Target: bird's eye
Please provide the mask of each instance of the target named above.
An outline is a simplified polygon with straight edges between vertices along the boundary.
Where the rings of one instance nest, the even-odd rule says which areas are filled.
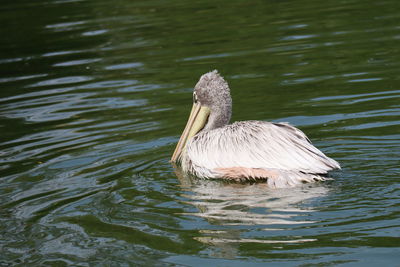
[[[197,95],[195,91],[193,94],[193,102],[196,103],[198,102]]]

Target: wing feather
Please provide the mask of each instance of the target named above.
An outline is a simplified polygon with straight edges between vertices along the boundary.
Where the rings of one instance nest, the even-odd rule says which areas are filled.
[[[213,170],[218,168],[239,167],[275,169],[314,174],[323,174],[333,169],[340,168],[339,164],[334,160],[325,155],[313,145],[302,131],[286,123],[273,123],[258,121],[246,121],[239,122],[209,131],[201,132],[192,138],[188,143],[186,152],[188,157],[195,166],[201,166],[206,169]]]

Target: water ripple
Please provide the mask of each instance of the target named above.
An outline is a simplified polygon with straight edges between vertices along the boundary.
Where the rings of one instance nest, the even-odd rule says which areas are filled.
[[[37,87],[48,86],[59,85],[75,83],[80,83],[88,81],[93,80],[93,77],[85,76],[71,76],[69,77],[64,77],[46,80],[35,83],[28,86],[29,87]]]
[[[99,58],[97,59],[84,59],[68,61],[54,64],[53,66],[58,67],[63,67],[79,65],[88,64],[100,61],[102,60]]]

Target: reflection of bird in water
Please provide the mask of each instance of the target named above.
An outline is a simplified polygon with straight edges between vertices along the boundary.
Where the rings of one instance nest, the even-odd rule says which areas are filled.
[[[309,200],[327,195],[329,191],[326,187],[315,185],[311,185],[287,189],[274,190],[269,188],[268,184],[264,183],[243,184],[231,183],[221,183],[211,180],[199,180],[183,174],[179,168],[175,168],[175,172],[181,184],[182,188],[190,191],[191,193],[184,196],[191,200],[189,203],[193,204],[199,209],[199,213],[189,213],[194,215],[218,222],[217,224],[226,225],[293,225],[298,224],[313,223],[313,221],[301,220],[299,215],[312,212],[313,208],[309,206],[302,207],[300,204],[305,203]]]
[[[244,180],[267,179],[268,185],[272,187],[286,187],[307,182],[326,180],[325,176],[329,170],[340,169],[339,163],[328,157],[315,147],[311,143],[302,131],[286,123],[274,123],[259,121],[249,121],[237,122],[228,125],[231,116],[232,104],[229,86],[216,70],[203,75],[195,87],[193,95],[193,107],[188,121],[171,159],[172,162],[181,161],[183,171],[204,178],[217,178],[240,181]]]
[[[319,204],[319,199],[324,197],[330,192],[327,187],[319,185],[308,185],[287,189],[272,189],[265,183],[242,184],[238,183],[222,183],[212,180],[199,179],[183,174],[181,168],[175,168],[175,172],[181,184],[182,197],[185,203],[195,206],[196,210],[191,209],[183,214],[203,218],[210,224],[201,225],[198,234],[194,238],[198,241],[214,246],[217,250],[213,250],[217,257],[234,258],[240,254],[240,244],[257,243],[265,245],[264,249],[270,249],[283,246],[313,242],[317,240],[315,231],[307,231],[310,225],[319,225],[318,216],[310,216],[314,212],[318,212],[318,208],[314,204]]]

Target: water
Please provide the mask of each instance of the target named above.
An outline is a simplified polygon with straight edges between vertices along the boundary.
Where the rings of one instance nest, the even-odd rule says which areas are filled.
[[[0,11],[0,133],[0,266],[134,266],[138,265],[185,266],[277,266],[398,266],[400,259],[399,181],[400,135],[400,49],[400,18],[398,1],[207,1],[102,1],[56,0],[34,1],[3,1]],[[183,179],[168,162],[191,107],[191,92],[200,75],[217,68],[230,84],[234,103],[233,120],[251,119],[289,122],[303,130],[321,150],[341,163],[344,170],[331,174],[336,180],[289,189],[272,190],[261,184],[228,184],[211,181]]]

